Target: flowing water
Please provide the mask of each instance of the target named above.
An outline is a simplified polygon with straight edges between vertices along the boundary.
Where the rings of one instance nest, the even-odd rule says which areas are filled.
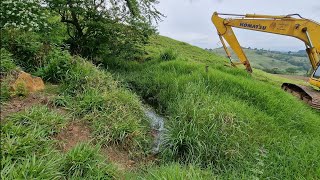
[[[154,109],[150,107],[145,107],[144,109],[145,115],[149,118],[152,130],[152,134],[154,135],[154,140],[152,150],[153,153],[155,154],[159,153],[161,144],[163,139],[164,127],[164,123],[165,119],[163,117],[156,113]]]

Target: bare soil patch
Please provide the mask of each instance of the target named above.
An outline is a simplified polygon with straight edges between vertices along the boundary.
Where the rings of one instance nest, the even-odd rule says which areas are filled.
[[[68,124],[66,128],[65,128],[54,138],[60,142],[58,143],[60,148],[63,152],[67,152],[68,151],[74,147],[79,143],[84,142],[89,142],[91,139],[90,131],[89,126],[81,122],[70,122],[72,123]]]
[[[103,150],[107,157],[109,161],[113,162],[120,170],[130,170],[134,168],[137,164],[136,162],[131,159],[130,160],[129,152],[126,151],[114,145],[115,146],[110,146],[106,148],[103,149]]]
[[[129,171],[133,170],[138,169],[143,166],[145,166],[153,164],[158,163],[159,160],[157,159],[156,155],[150,155],[146,157],[141,157],[132,159],[130,156],[130,152],[122,148],[115,145],[114,145],[106,147],[102,150],[105,155],[106,155],[108,160],[117,166],[119,170]]]
[[[0,115],[1,119],[2,120],[9,115],[13,113],[16,113],[31,107],[34,105],[41,104],[48,104],[49,101],[47,97],[41,94],[37,93],[32,93],[34,94],[30,94],[26,97],[15,97],[13,98],[8,102],[2,105],[1,106],[1,111]]]

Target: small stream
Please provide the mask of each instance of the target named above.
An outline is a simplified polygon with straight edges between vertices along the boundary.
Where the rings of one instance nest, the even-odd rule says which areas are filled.
[[[152,153],[154,154],[158,154],[160,150],[160,146],[163,140],[163,134],[165,130],[164,125],[165,118],[156,113],[154,109],[148,106],[145,106],[144,108],[144,112],[147,117],[149,118],[153,136],[154,134],[154,139],[152,149]]]

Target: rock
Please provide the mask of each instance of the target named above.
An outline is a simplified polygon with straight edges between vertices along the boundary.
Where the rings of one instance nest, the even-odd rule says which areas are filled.
[[[19,72],[18,76],[14,82],[13,82],[11,86],[14,91],[16,91],[17,90],[19,86],[23,86],[28,92],[29,93],[35,92],[38,91],[44,90],[45,86],[43,80],[39,77],[34,77],[30,74],[22,71],[20,72]]]

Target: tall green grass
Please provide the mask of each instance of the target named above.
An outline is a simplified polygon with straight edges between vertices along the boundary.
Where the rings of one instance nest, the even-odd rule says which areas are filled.
[[[56,142],[54,139],[55,135],[64,127],[68,118],[56,112],[50,110],[44,106],[35,106],[25,111],[15,114],[5,119],[5,123],[1,127],[1,178],[6,179],[85,179],[111,179],[115,177],[116,169],[101,156],[99,147],[90,144],[80,144],[72,149],[65,155],[60,152],[56,149]]]
[[[66,121],[66,117],[54,112],[43,106],[37,106],[26,110],[26,111],[15,114],[5,119],[5,123],[1,125],[1,177],[5,179],[30,179],[34,178],[49,179],[53,179],[60,178],[62,174],[59,171],[60,167],[59,163],[61,159],[61,154],[55,150],[53,137],[64,125]]]
[[[118,172],[110,163],[106,161],[106,157],[101,155],[100,146],[104,147],[115,144],[127,150],[131,157],[144,157],[148,152],[150,148],[150,138],[148,125],[148,121],[144,115],[142,105],[139,98],[133,93],[120,86],[118,82],[114,80],[111,74],[94,65],[86,60],[76,56],[72,56],[67,52],[55,48],[45,57],[47,65],[36,69],[35,74],[41,77],[48,82],[59,85],[50,97],[49,101],[50,109],[44,105],[35,106],[22,112],[12,114],[4,119],[3,125],[1,127],[1,176],[5,179],[113,179],[118,177]],[[57,143],[54,138],[64,126],[74,119],[79,120],[89,125],[93,137],[92,144],[79,144],[65,154],[57,149]],[[66,115],[55,112],[56,108],[64,108]]]
[[[172,163],[172,164],[163,165],[159,167],[151,167],[147,168],[145,173],[143,173],[143,172],[135,177],[131,177],[127,179],[138,179],[147,180],[151,179],[158,180],[186,180],[184,179],[191,180],[199,180],[216,179],[217,177],[209,170],[203,170],[198,168],[191,165],[185,166],[180,166],[182,165],[176,163]]]
[[[114,80],[111,74],[105,71],[82,58],[78,57],[72,57],[68,52],[52,51],[48,56],[48,64],[46,67],[39,69],[38,74],[47,80],[54,83],[61,83],[61,87],[59,99],[56,99],[55,104],[64,106],[72,111],[72,114],[78,118],[89,123],[96,141],[105,145],[116,144],[130,150],[137,154],[144,154],[149,147],[148,123],[143,113],[142,105],[138,97],[131,92],[120,86],[118,82]]]
[[[202,50],[162,37],[158,37],[149,48],[150,56],[149,61],[138,64],[129,62],[107,63],[109,69],[115,69],[127,83],[148,101],[154,105],[169,118],[166,124],[167,130],[161,152],[163,162],[173,161],[185,164],[194,164],[200,167],[210,168],[220,176],[227,178],[241,177],[246,178],[269,178],[288,179],[303,178],[316,179],[320,177],[320,136],[318,132],[320,125],[320,114],[307,106],[307,105],[281,90],[279,86],[275,88],[274,83],[262,82],[255,76],[251,76],[241,69],[235,69],[223,66],[223,61],[216,56],[208,54]],[[180,58],[175,61],[160,61],[156,59],[160,52],[158,48],[176,46]],[[209,66],[208,71],[205,66]]]
[[[67,179],[113,179],[117,176],[116,172],[117,172],[116,168],[106,162],[106,159],[100,154],[100,150],[98,146],[93,146],[90,144],[80,143],[72,149],[66,154],[65,159],[63,163],[63,168],[62,170]]]

